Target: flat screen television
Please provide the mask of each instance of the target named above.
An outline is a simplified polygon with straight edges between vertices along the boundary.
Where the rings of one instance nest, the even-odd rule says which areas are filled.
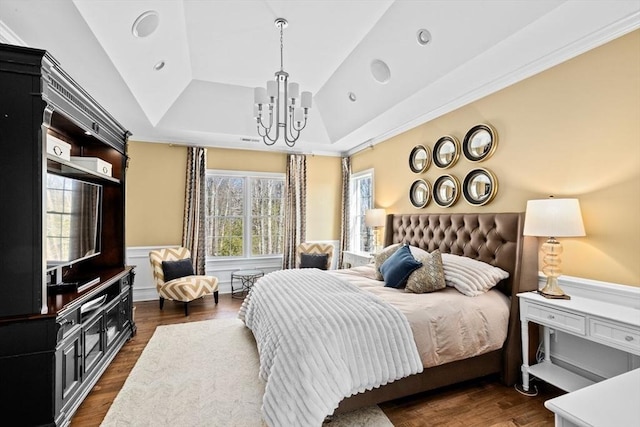
[[[100,185],[87,182],[78,179],[51,173],[47,173],[46,192],[46,257],[47,269],[68,265],[100,254],[100,236],[102,189]]]

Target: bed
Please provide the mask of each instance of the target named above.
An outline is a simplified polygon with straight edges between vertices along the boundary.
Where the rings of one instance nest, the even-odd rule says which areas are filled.
[[[409,347],[419,344],[416,327],[405,320],[405,325],[389,313],[381,314],[392,331],[383,331],[384,339],[372,338],[376,343],[394,342],[392,348],[406,349],[407,355],[394,353],[391,362],[398,365],[397,373],[394,366],[382,366],[386,376],[378,385],[361,387],[353,395],[347,393],[334,412],[344,412],[475,378],[499,373],[502,383],[513,384],[517,380],[521,363],[517,292],[537,289],[537,244],[535,239],[522,237],[524,213],[482,214],[454,214],[388,215],[385,233],[385,246],[402,243],[430,252],[438,250],[443,254],[451,254],[481,261],[504,270],[509,275],[483,297],[503,302],[505,307],[503,341],[487,350],[458,360],[430,361],[423,357],[422,348],[413,350]],[[263,412],[277,412],[303,401],[302,412],[318,410],[306,397],[307,390],[303,390],[303,399],[292,395],[288,401],[279,397],[298,384],[276,382],[270,370],[274,361],[292,358],[306,351],[304,347],[288,348],[273,356],[267,356],[269,348],[283,346],[297,334],[313,336],[333,352],[334,348],[329,343],[336,331],[324,335],[319,329],[307,330],[306,325],[333,323],[319,314],[319,307],[328,306],[330,311],[343,304],[354,291],[367,310],[345,307],[346,312],[366,312],[366,316],[396,302],[383,301],[377,293],[390,293],[373,280],[361,276],[372,276],[372,268],[366,266],[338,272],[304,272],[289,270],[259,280],[243,304],[240,316],[249,325],[245,316],[249,311],[251,319],[270,317],[269,307],[276,307],[286,313],[277,322],[290,324],[286,332],[274,333],[273,326],[252,329],[257,341],[261,362],[261,376],[268,379]],[[302,383],[322,383],[320,396],[336,384],[323,385],[327,377],[347,375],[343,372],[332,374],[330,370],[313,371],[317,365],[323,367],[322,363],[315,360],[287,361],[287,371],[281,377],[302,377]],[[312,289],[322,288],[332,289],[351,274],[360,285],[348,284],[346,290],[340,289],[335,297],[318,294],[307,295],[297,300],[289,296],[297,294],[307,280],[326,280],[322,286],[306,286]],[[270,284],[285,291],[259,309],[254,308],[258,296],[265,293]],[[432,293],[443,301],[455,297],[456,290],[448,289]],[[301,359],[314,359],[325,348],[304,354]],[[285,419],[267,419],[270,425],[287,424]],[[350,319],[346,323],[358,323],[366,326],[371,322],[369,318],[363,321]],[[360,294],[350,287],[371,288]],[[301,308],[301,300],[311,300],[309,307]],[[369,338],[369,330],[360,330],[358,334]],[[415,336],[415,340],[407,339],[407,324],[410,329],[408,335]],[[367,358],[359,354],[350,356],[358,360]],[[314,278],[321,273],[325,274],[325,279]],[[266,401],[268,392],[275,396]],[[339,385],[341,379],[330,379]],[[289,321],[289,313],[296,321]],[[326,407],[336,408],[332,402]],[[471,301],[476,297],[463,297]]]

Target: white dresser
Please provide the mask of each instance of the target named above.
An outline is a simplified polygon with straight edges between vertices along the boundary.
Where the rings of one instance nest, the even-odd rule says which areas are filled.
[[[570,300],[554,299],[545,298],[535,292],[518,293],[520,308],[520,316],[522,332],[523,361],[522,370],[522,383],[524,391],[529,389],[529,376],[532,375],[561,389],[570,392],[590,385],[595,382],[553,363],[550,354],[550,341],[552,332],[559,331],[636,355],[640,355],[640,309],[613,303],[590,295],[586,296],[572,295]],[[544,360],[540,363],[530,365],[529,350],[528,325],[530,321],[543,326]]]
[[[342,268],[348,268],[360,266],[368,264],[373,261],[373,254],[368,253],[364,252],[348,251],[342,251],[343,257]]]
[[[545,406],[555,414],[555,427],[600,427],[623,426],[635,426],[640,425],[640,368],[597,383],[574,392],[546,401]]]

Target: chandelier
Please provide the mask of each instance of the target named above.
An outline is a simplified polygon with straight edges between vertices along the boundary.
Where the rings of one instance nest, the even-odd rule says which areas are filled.
[[[258,133],[266,145],[273,145],[279,139],[281,127],[284,135],[284,141],[289,147],[293,147],[307,123],[308,112],[312,104],[312,93],[307,91],[300,92],[298,83],[288,81],[289,74],[283,69],[283,30],[289,24],[285,18],[277,18],[274,23],[276,27],[280,29],[280,70],[275,73],[275,80],[267,81],[266,88],[258,87],[254,89],[254,116],[256,120]]]

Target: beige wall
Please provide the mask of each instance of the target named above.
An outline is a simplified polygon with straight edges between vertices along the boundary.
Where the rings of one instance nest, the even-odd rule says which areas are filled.
[[[527,199],[544,198],[552,194],[557,197],[576,197],[580,199],[587,234],[586,238],[560,239],[564,245],[563,272],[569,275],[619,283],[640,286],[640,252],[637,245],[640,240],[640,30],[630,34],[446,115],[354,155],[352,161],[353,172],[374,167],[376,205],[392,212],[495,212],[524,211]],[[433,182],[441,173],[450,173],[462,181],[466,173],[475,167],[486,167],[498,176],[499,189],[495,200],[485,207],[474,208],[461,199],[450,209],[439,208],[432,200],[424,210],[415,209],[409,204],[408,189],[414,180],[420,178]],[[412,174],[408,167],[408,156],[414,145],[423,144],[431,148],[440,136],[451,134],[462,140],[467,130],[478,123],[490,123],[497,129],[499,142],[497,150],[491,158],[481,163],[471,163],[462,157],[453,168],[442,171],[432,166],[423,174]]]
[[[170,146],[166,144],[146,143],[129,141],[128,152],[130,158],[126,186],[126,246],[155,246],[180,244],[182,232],[182,220],[183,216],[187,151],[185,147]]]
[[[130,141],[129,146],[130,159],[127,180],[126,221],[126,246],[156,246],[177,244],[181,243],[187,149],[182,146],[170,146],[165,144]],[[307,160],[308,177],[307,190],[308,197],[307,210],[307,240],[339,240],[340,220],[340,159],[335,157],[309,156]],[[279,173],[286,173],[286,153],[275,152],[208,148],[207,153],[207,165],[208,169],[251,171]]]
[[[341,171],[341,161],[339,157],[313,156],[307,156],[307,177],[306,240],[340,240],[340,221],[342,176]]]

